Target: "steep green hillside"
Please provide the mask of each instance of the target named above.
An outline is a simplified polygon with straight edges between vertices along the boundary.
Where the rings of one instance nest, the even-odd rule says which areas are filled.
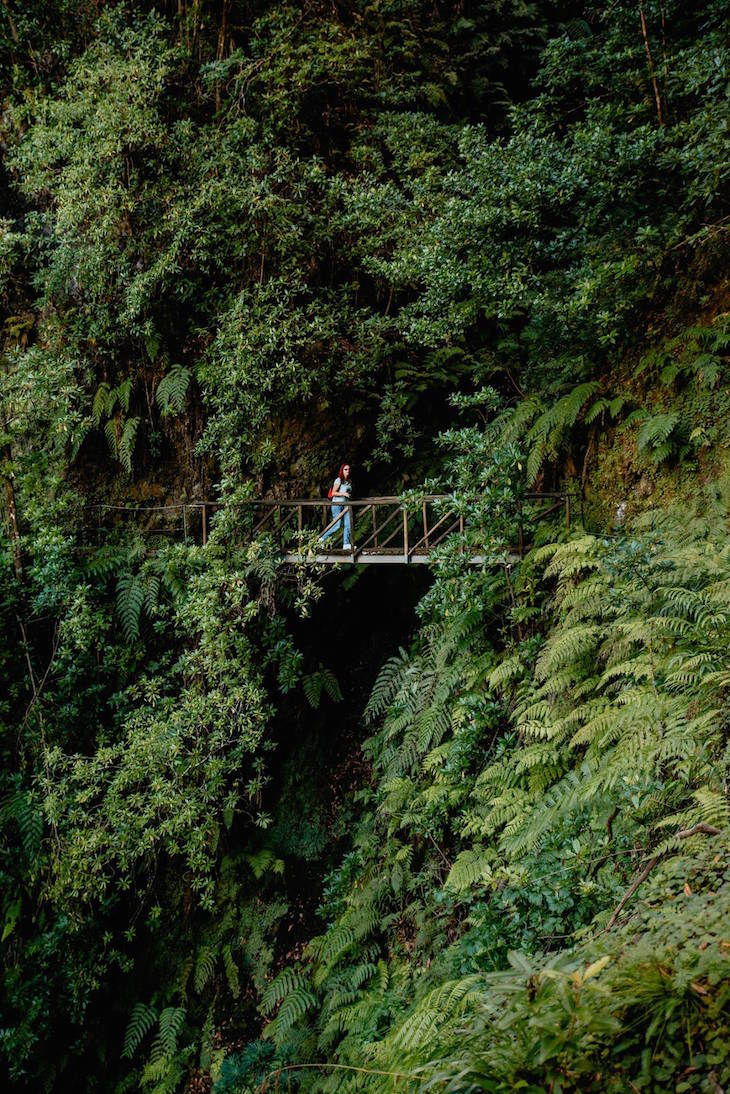
[[[19,1091],[385,1091],[721,1091],[730,1087],[729,768],[727,693],[730,682],[730,263],[730,14],[722,1],[610,4],[372,0],[325,2],[28,3],[0,4],[0,298],[4,312],[0,350],[0,744],[0,1047],[4,1085]],[[267,535],[242,546],[246,498],[323,495],[340,460],[352,459],[358,495],[447,493],[465,521],[425,568],[287,566]],[[159,503],[215,500],[208,544],[150,535],[146,519],[99,522],[95,503]],[[573,521],[531,520],[525,494],[556,489],[580,495]]]

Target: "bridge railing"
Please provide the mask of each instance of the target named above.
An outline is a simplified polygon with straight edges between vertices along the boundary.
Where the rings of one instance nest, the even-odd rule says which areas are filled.
[[[348,501],[355,550],[347,553],[347,559],[363,558],[399,561],[424,561],[448,536],[465,531],[465,518],[454,495],[433,495],[421,496],[417,502],[405,502],[398,496],[375,496]],[[241,519],[236,538],[241,544],[262,535],[270,535],[289,559],[313,551],[318,555],[342,554],[344,512],[333,519],[331,499],[289,499],[266,498],[239,500]],[[94,507],[99,535],[132,518],[141,533],[168,539],[207,543],[211,516],[223,503],[206,500],[161,505],[139,505],[125,506],[102,504]],[[520,509],[514,514],[517,540],[513,548],[521,554],[527,544],[526,535],[536,523],[564,509],[565,524],[570,527],[573,503],[580,495],[567,492],[526,494]],[[335,529],[325,543],[318,543],[320,536]]]
[[[401,555],[408,559],[418,556],[426,556],[450,534],[464,528],[464,518],[451,508],[443,509],[450,499],[440,495],[427,495],[421,501],[418,511],[402,503],[400,497],[382,496],[353,499],[333,518],[331,511],[333,503],[328,499],[264,499],[245,502],[252,509],[250,536],[270,534],[282,549],[289,553],[314,548],[324,553],[336,550],[343,539],[345,517],[344,508],[349,509],[355,557],[364,554]],[[318,544],[320,536],[333,532],[324,543]]]
[[[211,517],[217,509],[223,507],[221,502],[207,500],[179,502],[161,505],[144,504],[140,505],[117,505],[102,503],[90,506],[92,520],[87,522],[87,534],[97,533],[99,538],[105,533],[131,521],[142,534],[174,541],[207,543]]]
[[[423,495],[417,503],[406,503],[397,496],[368,497],[347,502],[352,526],[353,557],[400,555],[405,562],[424,559],[451,534],[465,531],[465,517],[453,495]],[[291,556],[314,548],[317,553],[328,554],[338,549],[343,537],[344,513],[331,517],[332,502],[327,499],[253,499],[244,503],[252,512],[250,535],[270,534],[284,552]],[[514,514],[518,541],[513,547],[521,554],[525,546],[525,529],[564,509],[565,524],[570,528],[573,501],[581,496],[568,492],[525,494],[521,509]],[[325,543],[319,543],[319,537],[334,530]]]

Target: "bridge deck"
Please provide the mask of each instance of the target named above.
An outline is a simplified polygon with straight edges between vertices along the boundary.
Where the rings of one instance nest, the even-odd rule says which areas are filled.
[[[363,552],[354,557],[351,552],[342,551],[337,553],[312,555],[288,554],[283,556],[285,562],[295,564],[320,564],[336,566],[351,564],[401,565],[426,564],[431,562],[431,555],[405,556],[402,552],[389,554],[372,552]],[[469,558],[468,562],[473,565],[479,565],[483,563],[484,555],[474,555]],[[518,560],[520,556],[515,553],[511,558]]]
[[[407,555],[401,550],[383,550],[349,551],[341,549],[328,552],[288,552],[283,555],[284,561],[292,563],[324,564],[328,565],[359,564],[394,564],[398,565],[409,564],[428,564],[431,559],[430,552],[420,552]],[[479,564],[484,560],[482,555],[475,555],[468,560],[474,564]]]

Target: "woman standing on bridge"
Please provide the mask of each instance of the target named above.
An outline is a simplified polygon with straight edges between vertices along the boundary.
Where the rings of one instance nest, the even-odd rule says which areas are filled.
[[[351,524],[351,517],[350,506],[346,503],[350,500],[352,493],[352,483],[350,477],[350,464],[346,462],[341,465],[338,475],[334,481],[330,496],[332,500],[331,512],[334,523],[323,534],[319,539],[320,544],[328,539],[338,528],[342,523],[343,529],[343,550],[350,550],[355,549],[352,543]],[[344,509],[344,522],[341,520]]]

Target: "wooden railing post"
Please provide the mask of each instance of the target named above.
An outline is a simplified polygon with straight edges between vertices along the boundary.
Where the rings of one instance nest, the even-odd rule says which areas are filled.
[[[373,531],[374,547],[377,549],[378,544],[377,539],[377,528],[376,511],[376,507],[373,503],[372,510],[372,521]]]
[[[565,508],[566,524],[567,530],[570,530],[571,524],[571,504],[570,495],[566,493],[565,500]]]
[[[187,543],[187,518],[186,507],[184,503],[182,506],[183,520],[184,542]]]
[[[427,503],[424,498],[422,505],[423,521],[423,535],[427,554],[429,551],[429,535],[428,531],[427,508]]]
[[[404,562],[408,563],[409,559],[409,549],[408,526],[408,511],[406,505],[403,508],[403,525],[404,547]]]
[[[202,526],[202,543],[204,547],[207,543],[207,507],[205,503],[202,506],[201,514]]]
[[[300,553],[303,546],[303,508],[301,504],[297,508],[298,537],[298,546]]]

